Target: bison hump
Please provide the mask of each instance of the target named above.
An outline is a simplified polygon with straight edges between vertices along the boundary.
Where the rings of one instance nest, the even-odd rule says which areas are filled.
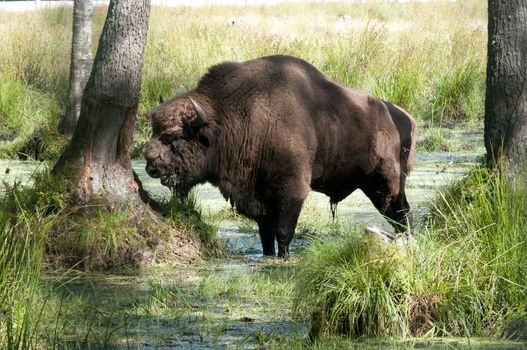
[[[240,63],[228,61],[229,62],[224,62],[214,66],[210,67],[207,73],[203,76],[199,82],[198,87],[208,87],[217,84],[217,82],[225,80],[225,77],[240,67]]]

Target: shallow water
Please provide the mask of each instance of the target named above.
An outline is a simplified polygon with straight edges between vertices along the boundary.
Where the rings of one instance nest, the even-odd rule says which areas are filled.
[[[271,276],[273,269],[288,267],[286,263],[273,259],[245,260],[247,259],[209,261],[204,264],[175,270],[163,267],[132,274],[81,273],[77,276],[67,276],[72,281],[65,283],[57,282],[57,276],[48,275],[47,279],[54,285],[55,294],[62,295],[67,309],[68,298],[82,296],[84,304],[97,308],[95,312],[86,314],[86,320],[90,317],[96,318],[99,323],[111,321],[113,326],[126,327],[126,332],[118,336],[110,345],[109,349],[127,349],[131,348],[150,349],[267,349],[262,343],[262,339],[288,339],[299,348],[299,344],[307,344],[308,325],[290,318],[290,310],[271,313],[265,311],[266,303],[273,302],[259,300],[246,296],[233,298],[222,294],[214,295],[213,299],[201,290],[205,279],[216,276],[252,274],[269,270]],[[329,343],[321,349],[333,349],[348,348],[368,350],[403,349],[453,350],[518,350],[527,349],[527,343],[500,341],[481,338],[431,338],[427,339],[411,338],[403,340],[366,341],[355,343]],[[170,285],[180,302],[173,305],[162,305],[157,313],[136,311],[156,301],[156,285]],[[72,348],[84,348],[84,344],[72,342]],[[127,311],[131,304],[137,313]]]
[[[414,221],[418,223],[426,210],[426,203],[433,197],[435,189],[464,175],[470,167],[481,157],[481,153],[471,152],[463,153],[439,153],[417,154],[415,158],[415,165],[411,174],[407,179],[406,193],[413,212]],[[338,204],[336,220],[342,225],[360,224],[380,226],[389,230],[393,229],[373,206],[369,200],[359,189]],[[246,225],[241,228],[239,223],[231,221],[218,222],[220,238],[224,239],[230,250],[250,258],[255,258],[261,256],[262,252],[256,225]],[[37,162],[28,162],[5,160],[0,160],[0,180],[9,183],[16,181],[26,184],[30,181],[30,175],[36,170],[44,168],[45,164]],[[194,190],[204,215],[209,217],[221,211],[227,211],[231,208],[220,193],[218,189],[209,184],[196,186]],[[320,193],[312,192],[306,200],[300,222],[304,219],[309,221],[316,217],[318,221],[332,221],[328,197]],[[157,197],[171,196],[170,190],[160,184],[159,179],[152,179],[145,173],[145,160],[133,160],[133,166],[145,188]],[[295,238],[292,243],[292,252],[297,246],[301,246],[306,243],[300,239]]]
[[[126,333],[117,343],[124,347],[129,346],[145,349],[161,348],[166,349],[259,348],[263,339],[305,339],[308,330],[306,324],[293,321],[289,312],[266,313],[265,304],[273,301],[254,300],[250,295],[233,301],[229,295],[219,295],[213,300],[204,299],[201,290],[207,278],[216,278],[222,282],[229,275],[240,276],[270,272],[271,279],[276,269],[286,269],[295,264],[294,250],[306,242],[301,238],[295,239],[292,246],[293,258],[287,261],[277,259],[261,258],[262,252],[255,224],[233,220],[225,220],[219,223],[219,234],[230,251],[236,253],[233,257],[206,262],[202,265],[175,270],[169,267],[155,269],[139,273],[84,274],[68,279],[67,283],[56,283],[56,275],[44,279],[53,285],[57,294],[89,299],[98,308],[115,308],[115,314],[110,316],[112,323],[125,322]],[[426,204],[438,187],[461,177],[480,157],[479,153],[417,154],[415,167],[407,182],[407,193],[415,217],[426,211]],[[391,342],[369,342],[356,344],[358,349],[477,349],[481,350],[514,349],[527,349],[525,344],[454,339],[414,340]],[[361,192],[357,191],[339,204],[337,220],[341,223],[359,223],[391,228]],[[128,315],[127,305],[139,306],[150,302],[155,289],[158,283],[171,283],[177,286],[177,293],[185,303],[174,306],[170,314],[146,315]],[[0,181],[29,183],[31,173],[45,165],[38,163],[0,160]],[[196,187],[196,195],[207,218],[213,218],[219,212],[231,208],[216,188],[206,184]],[[328,197],[318,193],[311,193],[305,204],[301,220],[331,220]],[[146,188],[157,196],[170,196],[170,191],[159,184],[159,180],[149,178],[144,171],[144,161],[134,161],[133,165]]]
[[[476,161],[481,157],[481,153],[466,152],[464,153],[430,153],[416,156],[414,169],[407,179],[406,193],[413,212],[414,219],[417,223],[426,210],[426,204],[434,195],[437,188],[463,176]],[[374,207],[369,200],[361,191],[357,190],[338,204],[336,221],[343,225],[360,224],[380,226],[392,231],[391,226]],[[226,240],[228,246],[234,251],[249,257],[256,257],[262,254],[258,233],[255,225],[241,229],[237,224],[229,221],[219,223],[219,235]],[[223,210],[230,210],[230,204],[226,202],[218,189],[209,184],[196,186],[195,192],[205,215],[209,216]],[[309,216],[314,216],[323,221],[331,221],[332,217],[329,202],[329,196],[316,192],[311,192],[306,201],[301,215],[300,222],[304,219],[313,220]],[[144,169],[145,161],[137,160],[133,165],[141,180],[147,189],[157,196],[170,196],[170,191],[159,183],[159,179],[149,178]],[[294,251],[295,247],[304,245],[306,243],[295,236],[290,250]]]

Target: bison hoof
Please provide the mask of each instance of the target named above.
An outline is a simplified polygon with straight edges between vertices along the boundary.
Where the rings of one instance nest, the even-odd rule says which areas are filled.
[[[288,258],[289,256],[289,251],[288,247],[279,247],[278,257],[283,258]]]

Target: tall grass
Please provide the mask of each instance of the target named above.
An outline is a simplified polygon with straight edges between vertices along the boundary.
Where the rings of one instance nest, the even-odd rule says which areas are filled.
[[[43,284],[41,278],[42,271],[71,267],[88,270],[97,269],[142,267],[157,262],[166,262],[172,265],[189,263],[208,253],[219,250],[215,237],[216,228],[203,222],[194,201],[171,200],[161,204],[166,214],[165,219],[147,209],[140,213],[131,211],[109,211],[105,208],[69,208],[67,213],[63,195],[65,184],[57,183],[47,171],[34,175],[33,187],[24,187],[17,183],[13,185],[5,184],[0,199],[0,349],[60,348],[72,334],[66,329],[73,321],[82,323],[81,329],[72,333],[79,337],[82,332],[86,332],[87,346],[75,338],[75,342],[70,344],[74,348],[96,347],[100,343],[103,348],[113,338],[112,334],[116,329],[111,317],[99,315],[95,305],[87,304],[83,301],[63,300],[68,297],[59,293],[54,289],[62,290],[64,278],[52,278]],[[63,303],[75,307],[76,302],[86,309],[80,310],[63,310]],[[98,331],[96,335],[89,334]]]
[[[39,341],[35,332],[43,306],[39,301],[39,281],[44,250],[44,242],[48,232],[56,220],[56,216],[46,213],[50,202],[44,197],[32,194],[16,184],[12,187],[8,188],[5,196],[0,198],[0,343],[8,349],[23,349],[32,348]]]
[[[226,60],[241,61],[272,54],[288,54],[301,57],[312,63],[330,78],[346,85],[368,91],[398,104],[410,111],[423,125],[455,125],[482,120],[483,108],[486,32],[486,3],[479,0],[422,4],[344,3],[306,4],[285,4],[273,6],[214,6],[203,8],[172,8],[154,7],[151,16],[136,134],[137,156],[151,132],[147,112],[157,104],[160,95],[166,98],[191,89],[210,66]],[[16,87],[0,108],[0,135],[2,156],[12,156],[42,124],[53,133],[65,106],[69,68],[71,28],[71,9],[54,9],[30,13],[10,15],[1,12],[0,65],[4,95],[7,87]],[[104,20],[105,8],[95,10],[94,41],[95,45]],[[19,135],[20,140],[13,142],[13,134]],[[48,158],[56,156],[55,150]]]
[[[0,108],[0,158],[17,158],[20,152],[23,157],[43,158],[47,159],[57,157],[64,142],[56,130],[63,108],[67,90],[70,41],[71,34],[67,30],[71,25],[71,12],[63,8],[32,13],[3,16],[0,26],[2,33],[0,40]]]
[[[297,282],[295,302],[298,313],[312,320],[312,336],[343,334],[353,338],[387,336],[424,336],[428,335],[525,337],[527,278],[527,236],[526,231],[527,205],[525,200],[527,193],[525,173],[513,185],[502,172],[492,172],[482,167],[471,172],[467,177],[443,190],[433,202],[431,223],[417,237],[417,245],[402,250],[396,246],[373,241],[359,231],[349,233],[345,238],[332,236],[319,239],[307,249]]]
[[[482,265],[478,272],[486,273],[490,278],[481,285],[482,289],[489,292],[492,299],[485,305],[493,312],[512,311],[518,306],[525,308],[525,295],[527,290],[527,204],[525,200],[527,193],[527,180],[525,171],[512,183],[504,171],[490,172],[486,169],[476,169],[466,178],[453,186],[436,202],[434,223],[432,227],[441,241],[448,243],[461,241],[466,243],[471,256]]]

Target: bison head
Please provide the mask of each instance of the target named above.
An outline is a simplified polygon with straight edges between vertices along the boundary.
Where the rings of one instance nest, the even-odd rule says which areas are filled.
[[[179,97],[160,105],[151,112],[151,117],[153,133],[145,149],[144,154],[147,161],[146,170],[149,175],[154,178],[160,178],[162,184],[172,189],[180,196],[186,196],[193,186],[205,180],[207,172],[207,150],[210,146],[211,138],[207,131],[207,118],[203,109],[192,97]]]

